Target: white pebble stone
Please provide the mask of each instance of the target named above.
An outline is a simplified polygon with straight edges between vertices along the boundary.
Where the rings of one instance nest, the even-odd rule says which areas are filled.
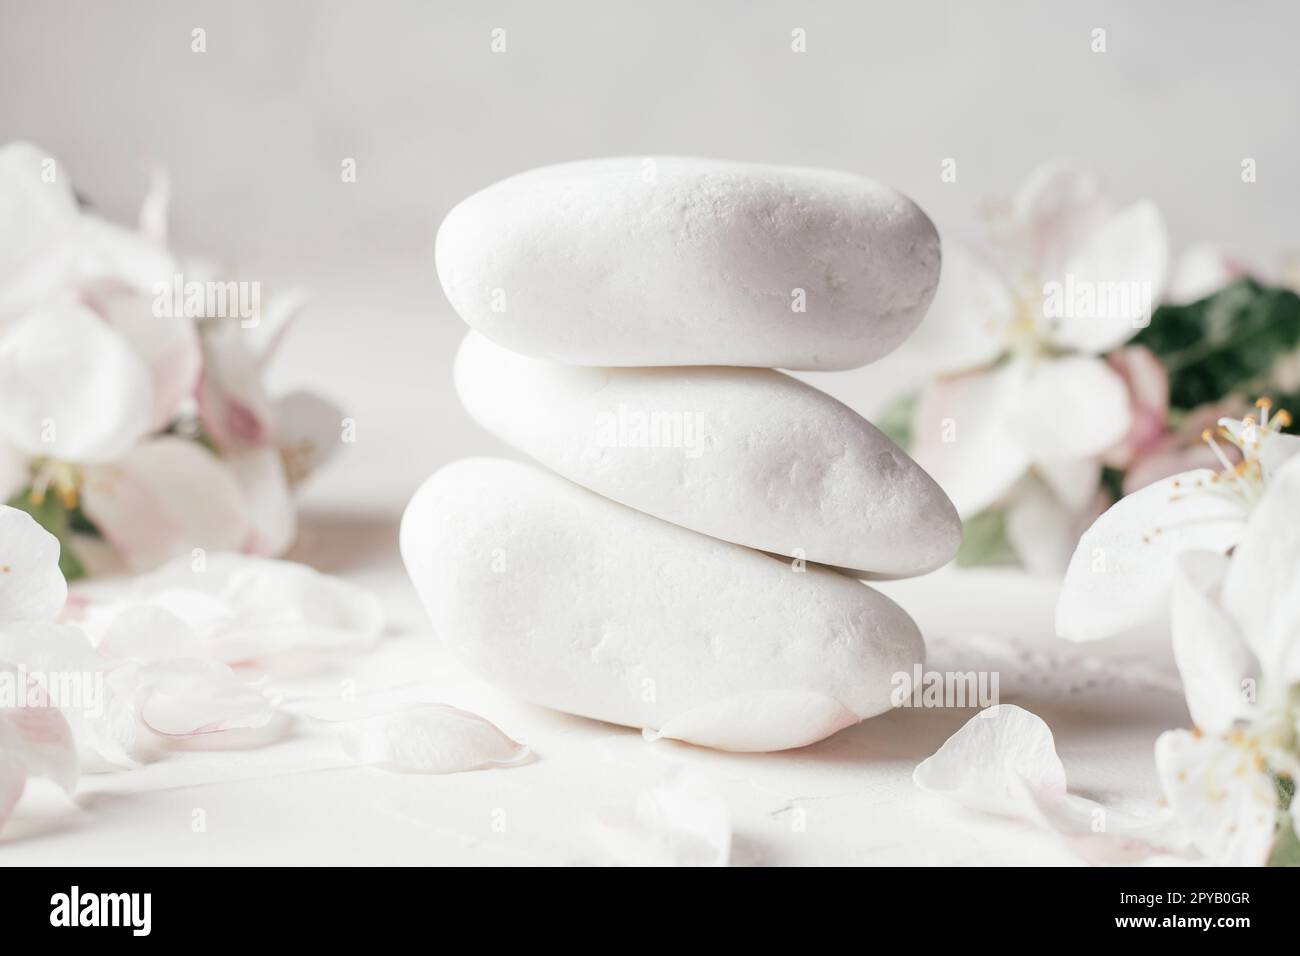
[[[955,510],[940,487],[890,439],[851,409],[803,382],[769,369],[710,367],[676,368],[605,368],[570,366],[518,355],[470,332],[456,361],[456,386],[463,404],[480,425],[558,474],[630,507],[726,541],[847,569],[866,576],[895,577],[922,574],[949,562],[959,546],[962,529]]]
[[[465,199],[448,214],[437,235],[436,268],[450,302],[465,321],[494,341],[521,353],[577,364],[614,366],[725,365],[812,369],[847,369],[867,364],[899,346],[920,321],[935,291],[940,269],[940,241],[928,217],[896,189],[844,172],[673,157],[583,160],[537,169],[505,179]]]
[[[812,565],[801,571],[766,554],[710,538],[619,505],[532,465],[493,459],[466,459],[448,465],[427,480],[410,502],[401,525],[401,548],[406,567],[441,639],[473,672],[521,698],[553,708],[722,749],[758,752],[803,746],[890,708],[894,681],[924,659],[923,641],[909,616],[889,599],[846,575]]]

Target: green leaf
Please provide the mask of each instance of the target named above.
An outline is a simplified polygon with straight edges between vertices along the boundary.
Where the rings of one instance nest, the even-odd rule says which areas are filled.
[[[1289,815],[1283,815],[1281,825],[1267,864],[1269,866],[1283,867],[1300,866],[1300,845]]]
[[[963,539],[955,560],[957,565],[962,567],[981,566],[1019,566],[1020,562],[1006,536],[1005,511],[990,509],[975,515],[963,522]]]
[[[873,419],[873,423],[888,437],[905,450],[909,449],[912,441],[913,418],[915,409],[920,397],[919,390],[898,396],[889,402]]]
[[[60,542],[59,568],[68,582],[86,576],[86,569],[76,554],[72,543],[73,519],[76,509],[68,509],[55,496],[47,495],[38,499],[29,488],[15,495],[6,503],[10,506],[26,512]]]
[[[1263,286],[1253,279],[1243,278],[1206,298],[1186,305],[1164,305],[1156,310],[1149,325],[1134,338],[1132,343],[1148,347],[1160,358],[1169,375],[1171,405],[1176,409],[1189,409],[1238,393],[1254,396],[1270,392],[1269,374],[1278,358],[1300,347],[1300,297],[1288,289]]]

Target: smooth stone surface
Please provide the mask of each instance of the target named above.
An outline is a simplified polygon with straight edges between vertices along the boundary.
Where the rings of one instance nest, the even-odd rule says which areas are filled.
[[[459,203],[444,219],[437,236],[436,267],[445,293],[462,319],[491,339],[521,353],[577,364],[614,366],[737,365],[799,369],[847,369],[869,363],[900,345],[925,314],[940,275],[940,243],[931,221],[913,202],[892,188],[843,172],[674,157],[629,157],[575,162],[528,171],[490,186]],[[797,290],[802,290],[804,311],[796,311]]]
[[[419,488],[402,518],[401,549],[405,564],[439,637],[472,671],[523,699],[557,709],[727,750],[762,751],[803,746],[889,708],[894,677],[924,658],[924,644],[911,618],[887,597],[841,573],[811,565],[801,572],[771,556],[704,536],[619,505],[532,465],[496,459],[465,459],[442,468]]]
[[[851,409],[805,383],[770,369],[711,367],[671,368],[603,368],[571,366],[519,356],[472,332],[460,348],[455,367],[456,387],[464,406],[481,426],[558,474],[630,507],[726,541],[847,569],[869,577],[900,577],[926,573],[950,561],[961,542],[961,525],[954,508],[940,487],[890,439]]]

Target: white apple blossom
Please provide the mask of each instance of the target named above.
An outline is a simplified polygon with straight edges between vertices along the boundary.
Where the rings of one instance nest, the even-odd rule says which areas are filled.
[[[1163,220],[1153,204],[1144,200],[1117,210],[1101,193],[1094,177],[1059,161],[1038,169],[1018,192],[998,222],[996,268],[948,244],[939,289],[925,320],[906,349],[940,376],[922,389],[913,427],[914,457],[939,481],[965,519],[994,506],[1009,505],[1008,535],[1020,556],[1047,571],[1062,564],[1069,549],[1034,549],[1035,539],[1073,541],[1076,522],[1096,498],[1103,454],[1125,438],[1133,422],[1125,379],[1101,357],[1125,343],[1145,325],[1166,281],[1169,247]]]
[[[0,501],[25,491],[36,508],[50,495],[65,512],[78,508],[130,570],[145,570],[193,549],[239,550],[268,555],[284,553],[297,535],[296,510],[291,491],[338,444],[341,414],[329,403],[305,392],[272,399],[263,384],[266,367],[302,301],[296,293],[272,300],[248,326],[217,316],[173,315],[156,307],[159,286],[170,288],[182,265],[166,248],[169,184],[159,175],[141,210],[139,230],[118,227],[81,208],[63,167],[35,145],[18,143],[0,148]]]
[[[1203,854],[1214,862],[1233,865],[1261,865],[1267,862],[1287,813],[1293,830],[1300,819],[1300,806],[1292,800],[1288,811],[1281,803],[1279,783],[1300,777],[1300,621],[1300,462],[1286,464],[1270,482],[1229,557],[1217,551],[1190,551],[1179,556],[1172,598],[1172,643],[1196,730],[1167,731],[1156,743],[1157,766],[1168,803]]]
[[[1202,436],[1221,461],[1222,470],[1194,469],[1148,485],[1120,499],[1082,535],[1066,572],[1056,616],[1057,635],[1075,641],[1160,632],[1168,625],[1169,599],[1179,554],[1196,548],[1225,554],[1239,541],[1251,514],[1284,464],[1300,450],[1300,438],[1281,431],[1291,420],[1284,410],[1273,414],[1269,400],[1259,400],[1259,418],[1221,419],[1219,437],[1208,431]],[[1242,459],[1234,465],[1225,454],[1220,439],[1238,448]]]

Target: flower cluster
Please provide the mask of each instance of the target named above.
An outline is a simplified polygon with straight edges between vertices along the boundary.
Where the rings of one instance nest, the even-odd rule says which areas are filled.
[[[167,182],[159,176],[143,205],[138,229],[123,228],[84,208],[61,166],[36,146],[19,142],[0,148],[0,492],[9,503],[27,511],[62,542],[62,568],[69,578],[82,575],[92,536],[103,539],[127,568],[142,571],[195,548],[279,555],[291,544],[297,532],[291,490],[339,442],[339,412],[313,394],[269,395],[263,380],[266,367],[301,303],[296,294],[261,303],[260,286],[224,280],[200,261],[180,259],[166,248]]]
[[[1103,195],[1095,177],[1067,163],[1053,162],[1037,170],[1007,204],[991,209],[989,248],[982,258],[947,243],[940,288],[919,334],[906,348],[931,377],[918,393],[902,403],[911,410],[906,436],[917,459],[946,489],[967,524],[960,564],[1014,563],[1041,573],[1061,573],[1083,530],[1115,500],[1178,472],[1219,463],[1200,435],[1222,417],[1243,418],[1250,394],[1286,394],[1295,384],[1289,370],[1300,353],[1300,298],[1288,289],[1267,287],[1245,276],[1241,267],[1206,247],[1195,247],[1172,265],[1164,222],[1154,204],[1144,200],[1118,208]]]

